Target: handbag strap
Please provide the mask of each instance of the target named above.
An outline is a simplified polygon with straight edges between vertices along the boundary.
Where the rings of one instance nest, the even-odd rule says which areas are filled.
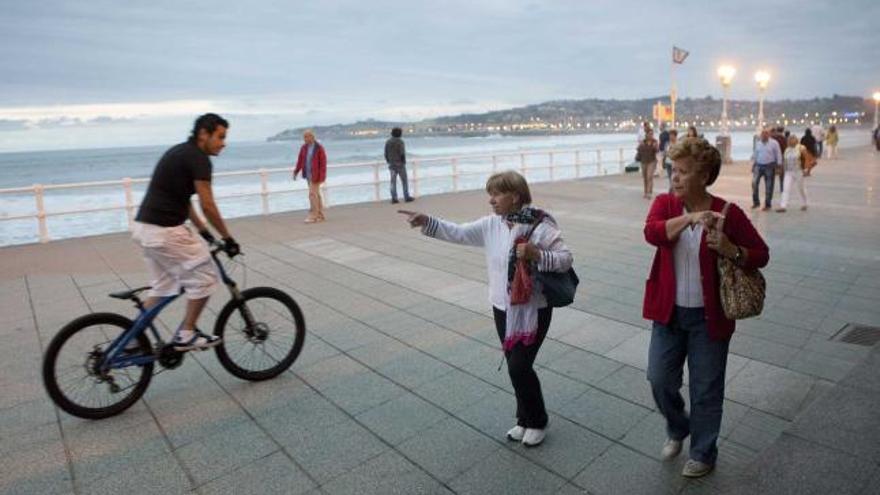
[[[719,219],[717,227],[718,231],[724,233],[724,224],[729,210],[730,204],[729,202],[726,202],[723,208],[721,213],[722,217]]]
[[[540,211],[536,219],[532,224],[525,237],[526,241],[530,240],[533,233],[537,227],[543,220],[546,215],[544,211]]]

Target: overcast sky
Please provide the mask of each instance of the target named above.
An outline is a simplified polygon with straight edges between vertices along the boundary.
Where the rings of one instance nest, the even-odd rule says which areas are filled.
[[[739,68],[731,93],[734,98],[757,98],[752,74],[762,67],[773,73],[768,99],[800,98],[838,94],[867,96],[880,88],[880,0],[676,1],[577,0],[573,1],[466,0],[462,1],[242,1],[184,2],[180,0],[127,1],[111,0],[63,1],[0,0],[0,151],[172,143],[184,137],[194,115],[213,110],[231,118],[231,140],[258,140],[288,127],[351,121],[362,118],[409,119],[503,108],[561,98],[641,98],[668,93],[672,44],[688,49],[692,54],[676,73],[681,97],[721,96],[714,69],[724,61]]]

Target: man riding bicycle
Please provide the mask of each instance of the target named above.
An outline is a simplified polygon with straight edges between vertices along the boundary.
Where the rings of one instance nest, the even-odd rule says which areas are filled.
[[[226,254],[233,257],[240,253],[240,247],[230,234],[214,200],[211,182],[212,172],[211,156],[217,156],[223,150],[229,123],[219,115],[208,113],[197,118],[188,140],[169,149],[158,162],[136,217],[133,229],[133,240],[143,248],[145,261],[153,279],[150,294],[144,305],[149,308],[158,303],[161,298],[179,294],[182,288],[188,301],[185,318],[176,331],[173,340],[174,350],[181,351],[210,348],[220,343],[219,337],[203,333],[196,328],[196,323],[210,296],[218,286],[218,274],[208,247],[215,239],[191,203],[190,197],[197,193],[202,211],[210,224],[222,237]],[[185,223],[188,218],[203,239],[199,238]]]

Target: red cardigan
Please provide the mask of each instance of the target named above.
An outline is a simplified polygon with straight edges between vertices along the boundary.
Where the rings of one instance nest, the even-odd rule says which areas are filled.
[[[312,167],[313,175],[310,179],[311,182],[322,183],[326,180],[326,155],[323,146],[319,143],[315,141],[315,149],[312,158]],[[294,173],[295,176],[296,174],[304,171],[307,152],[307,144],[303,144],[300,149]]]
[[[666,221],[682,215],[684,210],[683,202],[673,195],[664,193],[657,196],[651,207],[645,223],[644,232],[646,241],[657,248],[646,286],[642,317],[667,325],[672,317],[675,305],[676,288],[674,258],[674,247],[677,240],[668,240],[666,232]],[[720,303],[717,263],[718,253],[706,246],[706,234],[704,230],[700,246],[699,256],[705,313],[709,335],[714,340],[729,339],[735,328],[735,321],[726,318]],[[730,240],[746,252],[745,268],[760,268],[766,266],[769,260],[769,248],[742,210],[735,204],[731,204],[724,225],[724,232]],[[725,204],[724,200],[713,196],[711,210],[721,212]]]

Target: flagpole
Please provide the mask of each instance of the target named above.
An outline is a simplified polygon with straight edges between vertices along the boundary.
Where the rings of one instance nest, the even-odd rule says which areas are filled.
[[[676,100],[677,96],[676,92],[675,75],[675,61],[673,55],[673,60],[671,64],[671,90],[670,94],[671,120],[671,126],[674,130],[676,127]]]

